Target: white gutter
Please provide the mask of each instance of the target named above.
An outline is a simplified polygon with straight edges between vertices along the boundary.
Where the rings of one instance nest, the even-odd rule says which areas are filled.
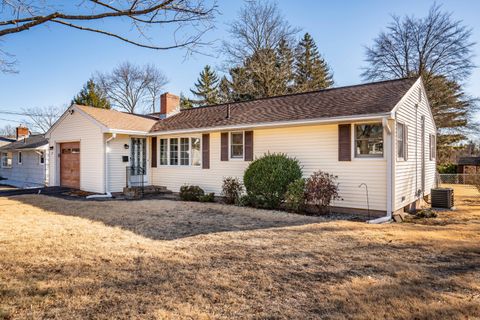
[[[351,116],[346,116],[326,118],[317,118],[313,119],[271,122],[267,122],[251,124],[245,124],[225,126],[198,128],[163,131],[152,132],[147,134],[149,136],[156,136],[163,135],[187,133],[206,132],[223,131],[243,129],[260,128],[287,126],[314,125],[312,124],[324,124],[341,122],[377,120],[382,118],[391,116],[390,112],[385,113],[361,115],[353,117]]]
[[[105,162],[104,160],[105,166],[105,180],[104,182],[106,194],[96,195],[91,195],[86,197],[87,199],[104,198],[111,198],[112,196],[110,191],[108,191],[108,143],[114,139],[116,138],[116,133],[113,133],[111,137],[106,140],[105,141]]]

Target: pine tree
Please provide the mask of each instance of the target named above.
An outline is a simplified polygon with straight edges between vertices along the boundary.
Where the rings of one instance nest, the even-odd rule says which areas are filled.
[[[246,71],[246,75],[251,85],[251,93],[254,98],[258,98],[269,97],[284,94],[286,90],[283,88],[284,82],[278,68],[277,57],[275,50],[269,49],[263,49],[257,51],[250,57],[246,59],[244,67]]]
[[[180,96],[180,109],[188,109],[193,108],[194,104],[192,100],[186,97],[185,97],[183,93],[181,93]]]
[[[220,81],[218,89],[219,95],[219,103],[227,103],[232,101],[232,98],[231,85],[226,76],[223,76]]]
[[[72,104],[76,104],[89,106],[106,109],[110,109],[111,107],[110,103],[105,94],[95,83],[91,78],[83,87],[81,91],[72,99]]]
[[[278,78],[280,90],[282,94],[286,94],[292,92],[293,88],[294,76],[293,70],[294,64],[294,57],[293,52],[288,42],[284,39],[282,39],[279,44],[276,50],[277,60],[277,66]]]
[[[322,89],[330,87],[333,85],[333,77],[329,67],[318,51],[316,44],[310,34],[306,33],[296,48],[295,59],[295,92],[302,92]]]
[[[253,83],[249,74],[245,67],[234,67],[229,70],[229,74],[231,79],[230,83],[231,101],[244,101],[253,99],[256,97],[252,94],[254,93],[254,88]]]
[[[213,71],[209,65],[206,65],[201,72],[199,77],[195,85],[195,89],[190,90],[198,99],[194,100],[194,104],[199,106],[202,105],[210,105],[218,103],[219,98],[218,95],[218,90],[219,80],[217,74]]]
[[[423,77],[427,95],[434,117],[436,125],[439,129],[437,140],[439,163],[444,163],[444,159],[447,159],[452,150],[452,146],[456,146],[460,142],[466,139],[470,129],[475,130],[476,123],[469,123],[470,113],[476,111],[476,100],[470,98],[464,93],[460,84],[453,80],[449,80],[444,76],[434,76],[426,75]]]

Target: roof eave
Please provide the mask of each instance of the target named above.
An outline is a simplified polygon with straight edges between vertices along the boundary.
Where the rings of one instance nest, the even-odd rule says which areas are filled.
[[[353,116],[345,116],[325,118],[306,119],[286,121],[266,122],[250,124],[244,124],[225,126],[220,126],[174,130],[156,131],[148,133],[149,136],[154,136],[172,134],[176,134],[196,132],[202,132],[223,131],[243,129],[264,128],[290,126],[297,126],[321,124],[337,123],[341,122],[358,121],[379,120],[383,118],[391,118],[392,116],[391,112],[387,112],[385,113],[369,114]]]

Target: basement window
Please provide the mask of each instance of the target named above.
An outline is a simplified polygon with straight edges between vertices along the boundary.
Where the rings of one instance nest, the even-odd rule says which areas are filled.
[[[355,125],[355,158],[383,158],[383,128],[382,123],[371,123],[369,124],[359,124]]]

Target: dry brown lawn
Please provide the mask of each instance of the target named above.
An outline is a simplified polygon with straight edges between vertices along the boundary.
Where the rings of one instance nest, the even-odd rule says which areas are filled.
[[[39,195],[27,195],[0,199],[0,319],[318,319],[478,319],[480,314],[480,196],[463,192],[457,203],[457,211],[440,213],[440,218],[401,224],[369,225],[361,222],[329,221],[325,219],[212,204],[187,203],[162,200],[91,202],[66,200]]]

